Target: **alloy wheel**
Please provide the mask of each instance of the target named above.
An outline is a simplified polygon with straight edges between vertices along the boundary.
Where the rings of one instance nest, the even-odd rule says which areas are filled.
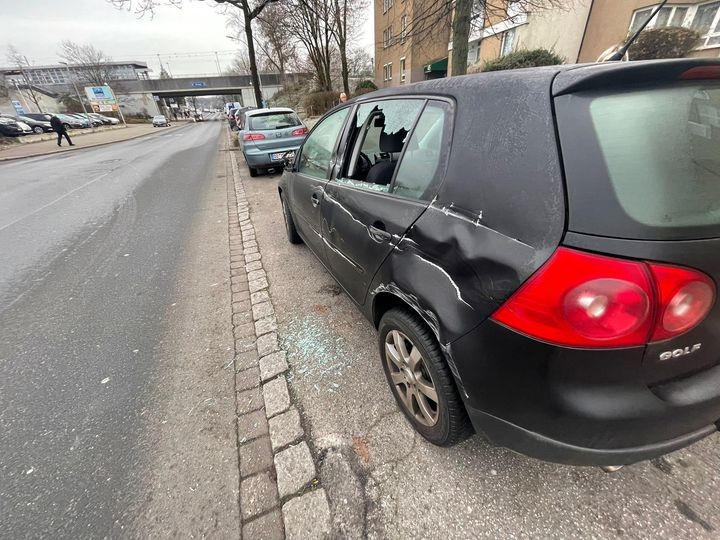
[[[406,335],[397,330],[390,330],[385,339],[385,359],[394,388],[401,402],[408,412],[420,423],[426,426],[432,426],[437,423],[439,415],[439,406],[437,390],[420,350]]]

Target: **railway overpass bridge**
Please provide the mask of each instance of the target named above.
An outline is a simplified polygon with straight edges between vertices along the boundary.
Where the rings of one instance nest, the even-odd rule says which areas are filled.
[[[243,104],[249,106],[256,106],[252,82],[250,75],[196,75],[176,78],[120,81],[110,83],[118,96],[146,95],[150,94],[159,98],[175,98],[197,96],[220,95],[228,95],[241,96]],[[263,99],[268,99],[282,88],[283,84],[294,82],[307,78],[309,74],[284,74],[271,73],[260,75],[260,79]]]

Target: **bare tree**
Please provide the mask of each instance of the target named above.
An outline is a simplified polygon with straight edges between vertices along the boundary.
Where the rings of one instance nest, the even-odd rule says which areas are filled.
[[[33,87],[32,83],[27,76],[24,68],[29,66],[27,59],[14,45],[9,44],[7,48],[7,59],[13,66],[18,68],[24,83],[25,88],[31,99],[37,108],[38,112],[42,112],[42,107],[38,96]]]
[[[349,76],[360,78],[373,78],[374,66],[372,56],[364,49],[359,47],[351,49],[348,53],[348,70]]]
[[[297,45],[286,24],[277,24],[282,14],[282,7],[275,5],[268,7],[258,19],[258,39],[256,43],[259,49],[264,56],[266,67],[270,70],[279,72],[282,78],[297,56]]]
[[[115,77],[111,64],[112,58],[106,55],[104,52],[90,44],[82,45],[69,40],[63,40],[60,45],[59,56],[70,65],[72,65],[77,76],[82,82],[92,85],[102,85]]]
[[[354,37],[354,31],[361,26],[359,23],[360,16],[366,9],[368,5],[365,0],[333,0],[331,5],[334,22],[333,27],[333,36],[338,47],[341,66],[341,74],[344,92],[349,96],[350,94],[349,82],[348,49],[350,43]]]
[[[250,64],[246,49],[243,46],[233,59],[227,71],[228,74],[237,75],[248,75],[250,72]]]
[[[242,14],[242,25],[245,36],[251,75],[256,101],[259,106],[262,102],[261,86],[258,73],[253,35],[252,22],[261,15],[264,10],[269,5],[279,0],[216,0],[216,2],[229,4],[240,10]],[[118,8],[133,10],[140,16],[147,14],[153,15],[156,7],[160,5],[182,6],[182,0],[107,0]]]
[[[409,19],[403,36],[397,36],[397,40],[411,38],[417,41],[429,40],[436,36],[439,26],[448,23],[452,17],[451,31],[453,45],[452,64],[452,76],[465,74],[467,70],[467,57],[469,36],[472,28],[490,26],[489,22],[494,22],[511,18],[516,13],[531,13],[551,8],[566,8],[570,0],[421,0],[416,2],[417,8]]]
[[[307,57],[313,68],[320,90],[332,90],[332,60],[335,44],[334,33],[333,0],[288,0],[281,5],[281,14],[278,23],[284,25],[289,35],[293,36],[307,53]]]

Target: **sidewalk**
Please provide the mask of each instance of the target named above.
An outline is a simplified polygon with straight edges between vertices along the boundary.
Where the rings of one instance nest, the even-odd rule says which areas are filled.
[[[75,145],[70,148],[64,138],[62,147],[58,147],[55,139],[32,143],[17,144],[6,147],[0,147],[0,161],[45,155],[64,152],[132,139],[146,135],[176,129],[180,126],[186,125],[186,122],[178,123],[169,128],[155,128],[150,124],[130,124],[125,128],[119,128],[95,132],[86,131],[79,136],[78,132],[74,131],[69,134]]]

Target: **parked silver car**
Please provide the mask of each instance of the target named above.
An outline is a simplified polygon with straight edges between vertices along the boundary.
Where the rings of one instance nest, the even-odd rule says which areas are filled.
[[[170,126],[170,124],[167,118],[163,115],[157,115],[153,117],[152,121],[153,127],[161,127],[166,126],[164,127]]]
[[[260,170],[282,168],[284,164],[284,158],[287,153],[296,151],[303,142],[308,132],[307,128],[291,108],[272,108],[254,109],[245,112],[245,122],[239,133],[243,153],[249,169],[250,176],[256,176]]]

